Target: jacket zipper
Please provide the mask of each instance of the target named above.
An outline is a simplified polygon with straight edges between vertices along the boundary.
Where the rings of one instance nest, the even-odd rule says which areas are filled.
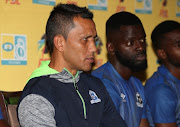
[[[65,67],[64,69],[70,74],[71,74],[72,78],[73,76],[73,81],[75,89],[79,96],[83,105],[84,117],[86,120],[87,118],[87,114],[86,109],[85,102],[82,96],[78,90],[78,87],[76,83],[75,84],[75,79],[74,77]],[[77,75],[76,73],[75,77],[77,76],[79,72],[77,72]]]
[[[77,86],[74,81],[74,86],[76,90],[76,91],[78,94],[82,102],[83,106],[84,114],[84,118],[87,119],[86,109],[85,104],[85,102],[83,98],[78,90]],[[73,77],[73,79],[74,79],[74,78]]]

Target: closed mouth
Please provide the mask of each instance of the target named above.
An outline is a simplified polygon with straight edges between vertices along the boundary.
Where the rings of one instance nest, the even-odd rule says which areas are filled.
[[[146,53],[140,53],[136,55],[136,59],[139,60],[145,60],[146,58]]]
[[[95,62],[94,61],[94,57],[90,57],[86,59],[91,63]]]

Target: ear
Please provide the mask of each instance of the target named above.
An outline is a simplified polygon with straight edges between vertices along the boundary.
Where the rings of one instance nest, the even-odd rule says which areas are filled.
[[[166,59],[167,56],[164,50],[162,49],[157,49],[156,52],[157,56],[162,60]]]
[[[64,49],[65,38],[61,35],[56,35],[54,38],[54,45],[57,50],[61,51],[65,50]]]
[[[116,52],[114,52],[114,47],[113,43],[109,42],[107,42],[106,45],[106,47],[108,54],[112,55]]]

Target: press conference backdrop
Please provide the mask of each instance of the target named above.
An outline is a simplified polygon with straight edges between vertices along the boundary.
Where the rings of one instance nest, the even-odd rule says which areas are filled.
[[[106,39],[105,38],[105,23],[108,18],[113,14],[120,11],[127,11],[131,12],[135,14],[141,19],[147,34],[147,41],[148,45],[147,49],[148,59],[148,68],[146,72],[145,80],[150,77],[157,68],[157,59],[151,47],[150,35],[154,27],[161,22],[168,19],[175,20],[180,22],[180,0],[115,0],[0,0],[0,90],[5,91],[18,91],[23,89],[28,79],[33,71],[40,66],[41,61],[50,59],[50,58],[44,44],[45,42],[45,28],[47,20],[51,10],[53,9],[53,6],[59,3],[72,3],[81,6],[85,6],[89,8],[94,14],[94,21],[95,21],[99,38],[96,42],[97,51],[96,56],[96,63],[93,69],[97,68],[107,61],[107,54],[105,46]]]

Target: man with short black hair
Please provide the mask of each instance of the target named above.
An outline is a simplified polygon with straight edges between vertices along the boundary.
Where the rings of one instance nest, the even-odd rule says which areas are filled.
[[[180,23],[175,21],[169,20],[162,22],[156,26],[151,35],[152,43],[155,52],[161,64],[158,68],[158,69],[147,81],[145,85],[145,92],[148,104],[150,108],[152,119],[156,127],[180,127],[180,73]]]
[[[119,12],[114,14],[107,20],[106,25],[106,35],[107,41],[106,46],[108,53],[108,62],[92,72],[93,75],[98,77],[103,82],[107,89],[115,105],[117,110],[121,116],[125,121],[129,127],[149,127],[146,115],[146,102],[144,94],[144,89],[141,81],[133,76],[133,72],[137,72],[145,70],[147,66],[146,53],[146,34],[144,30],[143,26],[139,18],[133,14],[128,12]]]
[[[89,71],[91,68],[94,61],[94,53],[96,52],[95,39],[97,36],[95,24],[93,20],[93,14],[85,7],[80,7],[70,4],[57,4],[51,13],[46,26],[46,42],[51,55],[51,62],[46,64],[33,74],[24,89],[18,106],[18,116],[21,127],[93,127],[127,127],[125,123],[117,112],[109,95],[101,81],[92,75],[86,74],[82,71]],[[37,72],[42,71],[41,74]]]

